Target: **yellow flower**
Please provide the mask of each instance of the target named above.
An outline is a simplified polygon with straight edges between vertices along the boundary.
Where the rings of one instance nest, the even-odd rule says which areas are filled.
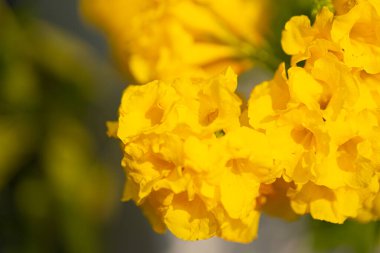
[[[380,73],[380,58],[372,56],[380,54],[380,38],[379,34],[380,18],[380,0],[375,0],[347,1],[336,1],[335,4],[338,9],[338,13],[343,13],[340,15],[334,15],[326,7],[319,13],[313,26],[310,25],[309,19],[305,16],[293,17],[286,25],[283,34],[282,44],[286,53],[293,56],[292,61],[292,65],[304,60],[308,59],[308,63],[312,64],[313,58],[315,59],[327,54],[333,54],[344,62],[346,66],[363,70],[370,74]]]
[[[163,1],[143,0],[139,1],[121,0],[108,1],[104,0],[82,0],[81,5],[84,15],[93,23],[105,32],[122,69],[125,72],[131,73],[138,82],[143,83],[156,79],[172,79],[177,77],[194,76],[203,77],[218,73],[229,65],[233,67],[235,71],[240,72],[248,68],[251,64],[250,58],[255,51],[263,42],[263,35],[267,15],[265,10],[268,0],[239,0],[235,1],[223,0],[169,0]]]
[[[257,235],[258,222],[260,215],[257,200],[260,194],[259,190],[262,183],[271,184],[281,175],[281,171],[273,166],[273,156],[272,147],[263,133],[240,125],[241,101],[235,94],[236,84],[236,76],[230,69],[224,73],[209,79],[200,79],[196,81],[187,79],[179,79],[170,82],[156,81],[141,86],[129,86],[123,94],[118,123],[109,123],[109,134],[122,140],[124,156],[122,164],[128,177],[124,195],[124,201],[132,200],[141,207],[157,232],[162,232],[167,228],[177,237],[187,240],[196,240],[218,236],[227,240],[246,243],[252,241]]]
[[[160,81],[154,81],[143,86],[136,85],[128,87],[123,96],[120,109],[119,127],[117,135],[124,142],[142,134],[158,134],[167,131],[183,134],[192,133],[202,136],[213,136],[215,132],[221,129],[226,131],[239,125],[240,109],[241,101],[234,93],[237,85],[236,80],[236,76],[230,68],[224,75],[220,75],[208,80],[193,80],[182,78],[170,82]]]
[[[355,7],[356,5],[360,3],[367,2],[371,3],[373,7],[377,8],[377,12],[379,13],[379,4],[380,2],[377,0],[333,0],[333,5],[337,15],[341,15],[345,14]]]
[[[327,8],[323,8],[317,16],[314,24],[312,27],[307,16],[296,16],[292,18],[286,23],[285,28],[282,34],[282,47],[286,53],[292,56],[292,64],[293,66],[302,61],[309,60],[306,62],[312,64],[313,60],[328,53],[333,53],[336,57],[340,58],[341,54],[339,46],[332,41],[330,32],[334,16]]]
[[[344,53],[344,61],[346,65],[350,67],[362,69],[371,74],[380,73],[380,57],[373,57],[373,55],[380,55],[380,38],[379,34],[380,20],[380,0],[362,0],[357,3],[350,11],[343,15],[336,16],[333,23],[331,34],[333,41],[339,44]]]
[[[333,0],[333,5],[335,10],[337,14],[337,15],[341,15],[346,13],[352,9],[358,2],[363,1],[361,0]],[[365,1],[367,0],[363,0]]]
[[[297,219],[298,215],[293,211],[289,197],[287,196],[288,192],[296,186],[291,182],[286,182],[283,178],[279,178],[274,182],[270,184],[261,184],[260,191],[260,196],[258,200],[259,204],[261,207],[261,211],[265,213],[275,217],[279,217],[284,219],[290,221]]]
[[[289,192],[288,194],[292,201],[292,207],[295,212],[299,214],[310,213],[313,218],[316,219],[328,221],[341,224],[349,217],[356,217],[358,214],[358,206],[361,206],[359,194],[359,191],[351,188],[345,187],[333,189],[309,182],[303,185],[299,185],[297,189]]]
[[[375,197],[378,193],[380,165],[378,155],[380,150],[377,142],[380,131],[379,74],[373,74],[375,65],[365,65],[369,62],[356,57],[355,66],[346,53],[351,50],[341,41],[335,40],[334,35],[338,28],[337,21],[343,24],[361,22],[356,19],[342,21],[340,16],[335,16],[327,9],[323,9],[312,27],[306,16],[294,17],[286,24],[282,43],[286,52],[292,56],[292,65],[286,72],[284,65],[280,66],[273,80],[261,84],[253,90],[249,103],[248,113],[250,125],[255,129],[264,132],[274,149],[274,164],[284,170],[283,177],[288,183],[294,183],[295,187],[289,187],[287,193],[294,211],[298,214],[310,213],[313,218],[341,224],[348,217],[357,218],[364,213],[372,212],[371,220],[377,218],[371,210],[376,206]],[[347,15],[353,12],[355,8],[370,8],[374,17],[375,10],[370,1],[361,1]],[[366,55],[366,59],[380,59],[380,52],[373,50]],[[368,27],[375,29],[379,25],[369,19]],[[367,47],[367,43],[362,40],[353,44]],[[296,66],[304,60],[304,67]]]
[[[369,187],[369,191],[363,192],[362,195],[362,199],[364,199],[363,206],[363,208],[359,210],[358,216],[356,218],[357,221],[364,222],[375,221],[380,219],[380,195],[379,182],[376,182],[377,179],[378,181],[378,177],[375,177],[371,185]]]

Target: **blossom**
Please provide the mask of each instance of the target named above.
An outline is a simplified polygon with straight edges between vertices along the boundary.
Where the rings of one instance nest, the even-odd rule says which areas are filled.
[[[251,66],[251,58],[263,41],[263,34],[267,16],[265,11],[267,0],[241,0],[235,1],[221,0],[171,0],[161,1],[145,0],[139,1],[115,0],[111,2],[104,0],[82,0],[81,3],[84,16],[107,34],[108,39],[113,49],[114,54],[124,72],[130,73],[138,82],[143,83],[157,79],[173,79],[177,77],[206,77],[220,72],[228,66],[232,66],[236,72],[241,72]]]
[[[380,54],[375,50],[369,51],[368,55],[356,58],[355,64],[347,53],[354,49],[334,35],[346,33],[340,27],[342,20],[347,19],[355,9],[370,8],[371,1],[364,1],[359,3],[346,14],[335,16],[326,8],[319,13],[313,26],[305,16],[293,17],[285,26],[282,43],[285,51],[292,56],[292,66],[286,71],[284,65],[280,66],[273,80],[265,82],[254,89],[250,97],[248,113],[250,125],[255,129],[265,133],[274,149],[274,163],[283,169],[283,179],[295,186],[288,186],[287,193],[292,209],[299,215],[310,213],[313,218],[341,224],[348,218],[359,218],[360,214],[371,212],[373,220],[377,218],[371,210],[376,206],[375,200],[379,190],[379,177],[380,167],[379,158],[380,150],[377,142],[380,129],[379,76],[372,61],[362,59],[379,59]],[[365,41],[355,41],[357,48],[369,46]],[[377,23],[372,21],[368,25],[369,29],[376,29]],[[352,19],[350,24],[358,22],[358,19]],[[373,15],[377,8],[372,6]],[[298,66],[302,61],[304,66]]]
[[[350,11],[358,2],[359,1],[357,0],[333,0],[333,5],[335,10],[338,15],[341,15],[346,13]],[[361,1],[363,0],[358,0]],[[365,1],[367,0],[364,0]]]
[[[380,0],[362,0],[355,5],[345,14],[336,16],[332,27],[331,34],[333,41],[339,44],[343,51],[344,57],[344,61],[346,65],[355,68],[363,69],[368,73],[373,74],[380,73],[380,57],[372,57],[375,55],[380,55]]]
[[[323,8],[312,27],[309,20],[306,16],[301,16],[293,17],[286,25],[283,34],[282,46],[287,54],[292,55],[293,64],[307,59],[311,62],[313,58],[329,53],[333,53],[343,61],[346,66],[363,70],[370,74],[375,74],[380,73],[380,61],[379,57],[372,57],[380,54],[380,38],[379,34],[380,20],[380,1],[376,0],[346,1],[334,1],[335,5],[338,9],[338,13],[344,14],[334,16],[327,8]]]
[[[249,116],[252,127],[265,133],[274,148],[275,163],[285,171],[283,176],[286,181],[295,183],[296,189],[289,188],[288,194],[294,211],[299,214],[310,213],[315,218],[337,223],[342,223],[347,217],[356,217],[368,195],[373,196],[378,190],[379,161],[378,156],[380,150],[376,142],[379,131],[378,110],[375,100],[362,80],[352,79],[349,72],[335,73],[332,65],[326,65],[323,58],[314,63],[327,69],[314,69],[315,76],[298,67],[291,67],[288,72],[289,78],[285,80],[281,68],[274,80],[263,84],[253,91],[249,104]],[[330,83],[322,82],[321,71],[333,72],[323,78]],[[330,77],[336,75],[337,84]],[[346,87],[349,83],[353,87]]]
[[[256,237],[260,212],[258,202],[261,184],[271,184],[282,172],[274,167],[272,149],[264,134],[240,124],[241,110],[240,112],[241,101],[235,93],[236,85],[236,76],[230,68],[223,74],[207,79],[194,80],[183,78],[172,81],[154,81],[145,85],[129,86],[124,93],[119,112],[119,122],[109,124],[109,134],[118,138],[122,141],[124,156],[122,163],[127,176],[124,198],[125,201],[132,200],[141,207],[157,232],[162,232],[167,228],[177,237],[187,240],[205,239],[214,236],[237,242],[250,242]]]

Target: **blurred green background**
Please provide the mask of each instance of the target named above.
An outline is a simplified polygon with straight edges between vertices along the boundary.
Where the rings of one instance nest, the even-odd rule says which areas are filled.
[[[77,1],[0,1],[0,252],[76,252],[80,253],[113,252],[151,252],[151,243],[138,245],[134,242],[144,237],[147,241],[152,240],[153,233],[137,208],[131,203],[120,203],[124,180],[124,174],[120,167],[121,153],[116,140],[110,139],[106,136],[105,121],[116,119],[120,95],[125,86],[118,75],[108,62],[104,48],[105,43],[95,32],[83,27],[77,11]]]
[[[380,252],[377,246],[379,230],[378,222],[365,225],[349,222],[342,226],[312,221],[305,217],[292,224],[264,216],[260,225],[259,239],[250,245],[241,245],[216,239],[200,242],[183,242],[168,234],[164,236],[154,234],[139,209],[132,203],[122,203],[120,199],[123,191],[124,175],[120,165],[122,155],[117,141],[106,137],[105,121],[116,119],[121,93],[127,83],[116,70],[108,56],[105,40],[98,32],[83,24],[78,13],[76,0],[0,0],[0,252],[11,253],[38,253],[53,252],[72,253],[173,252],[179,253],[194,252],[222,253],[227,252]],[[274,20],[274,51],[283,56],[279,49],[279,35],[284,22],[292,14],[290,5],[285,1],[278,1],[285,11]],[[270,78],[271,73],[256,69],[242,76],[242,81],[256,83],[261,79]],[[302,13],[311,6],[302,1],[293,1],[304,7],[293,13]]]

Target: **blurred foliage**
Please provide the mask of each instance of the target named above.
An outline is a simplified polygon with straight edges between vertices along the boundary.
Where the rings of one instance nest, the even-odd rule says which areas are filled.
[[[0,0],[0,192],[0,252],[34,252],[38,253],[51,252],[90,253],[103,252],[100,238],[103,227],[114,205],[116,198],[114,179],[106,168],[100,162],[94,149],[95,143],[87,119],[89,106],[93,103],[93,84],[97,82],[97,62],[84,44],[49,25],[33,18],[24,12],[17,15]]]
[[[334,224],[310,219],[309,223],[309,227],[311,231],[311,237],[313,248],[318,252],[333,252],[335,250],[342,250],[338,252],[357,253],[373,253],[380,242],[380,222],[372,222],[367,224],[363,224],[355,221],[349,220],[342,224]]]

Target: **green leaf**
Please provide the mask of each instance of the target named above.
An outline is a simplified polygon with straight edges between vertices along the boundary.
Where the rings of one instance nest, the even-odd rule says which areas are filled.
[[[311,238],[313,247],[319,252],[330,252],[334,249],[340,249],[345,251],[343,252],[368,253],[374,252],[375,248],[378,243],[378,231],[380,223],[378,222],[373,222],[365,224],[350,220],[347,221],[343,224],[334,224],[321,221],[311,220],[309,224],[311,231]]]

